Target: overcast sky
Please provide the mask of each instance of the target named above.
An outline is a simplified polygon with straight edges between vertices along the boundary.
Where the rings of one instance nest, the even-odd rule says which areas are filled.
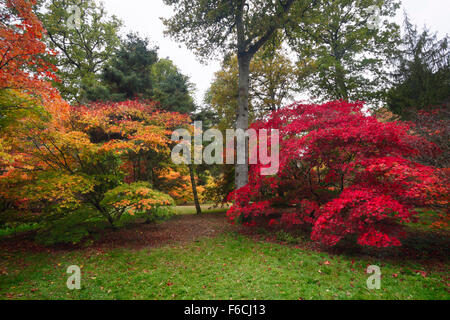
[[[170,17],[172,14],[171,8],[164,5],[162,0],[103,0],[105,7],[110,14],[114,14],[124,22],[124,32],[131,31],[138,31],[141,35],[149,37],[152,42],[160,48],[159,53],[160,57],[164,58],[168,57],[179,67],[183,74],[188,75],[196,87],[196,99],[198,104],[202,103],[204,94],[211,82],[214,72],[218,70],[221,62],[212,60],[208,65],[201,64],[192,53],[181,44],[175,42],[163,35],[164,27],[159,17]],[[398,22],[402,23],[403,9],[407,12],[411,18],[412,22],[422,27],[425,23],[431,30],[439,32],[440,35],[450,34],[450,0],[403,0],[403,8],[399,12]]]

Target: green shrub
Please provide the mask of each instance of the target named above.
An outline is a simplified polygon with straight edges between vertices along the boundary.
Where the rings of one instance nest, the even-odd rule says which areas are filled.
[[[142,182],[136,182],[138,183],[127,184],[123,184],[107,192],[100,204],[106,209],[115,222],[119,222],[121,219],[140,218],[145,218],[147,222],[151,222],[157,219],[166,217],[171,214],[172,210],[170,208],[174,206],[175,202],[170,196],[159,191],[153,190],[150,183]]]
[[[83,207],[70,213],[56,213],[46,214],[36,235],[36,241],[41,244],[50,245],[58,243],[69,243],[76,244],[81,242],[93,233],[104,229],[107,225],[98,215],[95,211],[87,207]]]

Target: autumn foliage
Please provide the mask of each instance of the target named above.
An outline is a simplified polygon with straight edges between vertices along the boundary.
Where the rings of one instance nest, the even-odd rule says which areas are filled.
[[[0,0],[0,225],[11,225],[31,222],[39,224],[38,236],[46,243],[65,241],[76,242],[90,234],[91,227],[100,225],[92,222],[104,221],[115,227],[125,218],[143,218],[148,222],[168,214],[166,208],[174,205],[174,200],[162,191],[170,191],[164,176],[172,170],[176,171],[181,169],[171,166],[170,155],[172,143],[170,139],[172,131],[180,127],[188,127],[189,116],[171,112],[159,111],[159,102],[134,100],[117,103],[99,102],[84,106],[70,106],[47,80],[57,80],[54,75],[55,67],[48,63],[48,56],[56,53],[47,49],[42,40],[45,30],[33,10],[36,0]]]
[[[149,220],[160,211],[160,207],[173,205],[173,201],[169,196],[155,190],[146,173],[149,165],[145,160],[150,158],[165,159],[170,156],[170,134],[174,128],[185,125],[189,118],[178,113],[160,112],[153,101],[128,101],[120,103],[98,103],[88,106],[77,106],[60,109],[53,114],[53,108],[46,108],[42,115],[31,115],[8,127],[2,134],[2,142],[9,147],[3,154],[0,181],[0,195],[6,207],[0,214],[0,221],[15,221],[19,220],[36,222],[74,220],[69,223],[81,224],[94,217],[103,219],[113,225],[117,224],[123,216],[142,216]],[[49,229],[56,230],[50,222]]]
[[[448,203],[443,197],[445,193],[433,167],[422,165],[413,159],[426,149],[432,150],[436,147],[419,136],[412,135],[408,124],[399,122],[380,123],[375,117],[366,115],[363,111],[363,103],[348,103],[341,100],[319,105],[294,104],[270,115],[269,119],[253,124],[254,129],[278,129],[280,133],[280,170],[276,176],[265,177],[259,175],[259,165],[251,165],[249,184],[229,195],[229,199],[236,202],[227,214],[232,221],[244,217],[253,217],[253,224],[257,217],[265,217],[269,224],[298,225],[311,226],[311,238],[327,245],[334,245],[347,236],[355,236],[360,245],[381,247],[400,246],[403,233],[403,225],[416,219],[415,208],[437,202]]]
[[[0,88],[19,89],[26,89],[38,87],[44,84],[41,80],[47,78],[56,79],[53,73],[56,69],[43,58],[43,54],[55,54],[49,51],[41,40],[45,31],[41,23],[33,11],[33,6],[36,0],[1,0],[0,19]]]
[[[72,106],[64,100],[48,80],[57,80],[54,74],[56,68],[48,62],[55,53],[49,50],[42,41],[45,31],[33,10],[36,0],[0,0],[0,226],[33,222],[39,223],[39,234],[50,238],[46,242],[77,241],[90,234],[90,226],[101,221],[115,227],[124,219],[144,218],[146,223],[167,215],[167,208],[178,202],[192,202],[192,181],[198,180],[186,166],[176,165],[171,161],[172,131],[179,128],[190,128],[188,115],[159,110],[160,103],[149,100],[133,100],[116,103],[104,102]],[[228,200],[235,202],[227,213],[231,221],[241,219],[251,225],[262,219],[270,225],[303,226],[310,230],[312,239],[333,246],[346,237],[355,237],[360,245],[380,247],[399,246],[404,233],[403,225],[417,220],[416,209],[422,207],[447,208],[449,199],[448,138],[448,112],[445,108],[416,115],[413,123],[381,121],[363,111],[363,104],[335,101],[320,105],[293,104],[253,124],[254,129],[277,129],[280,133],[280,169],[276,176],[260,176],[260,165],[251,165],[248,185],[231,193]],[[229,189],[228,179],[221,181],[207,181],[207,189]],[[448,209],[435,226],[448,226]],[[207,194],[201,185],[197,192]]]

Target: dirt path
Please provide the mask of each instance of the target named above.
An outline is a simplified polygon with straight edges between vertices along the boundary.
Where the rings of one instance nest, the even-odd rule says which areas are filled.
[[[225,213],[209,213],[200,215],[181,215],[164,222],[153,224],[134,224],[115,230],[107,230],[101,233],[99,239],[94,241],[88,248],[77,245],[63,245],[48,247],[36,244],[29,236],[25,235],[12,238],[4,239],[0,241],[0,251],[5,252],[29,251],[40,252],[48,252],[84,249],[110,249],[114,248],[141,249],[149,247],[160,247],[168,244],[187,243],[206,237],[213,237],[221,234],[227,231],[236,230],[236,228],[228,222]]]
[[[211,214],[193,215],[183,215],[175,217],[168,221],[162,223],[145,225],[140,224],[115,231],[109,231],[93,246],[98,247],[113,247],[134,248],[138,249],[146,247],[157,247],[172,243],[188,243],[204,237],[213,237],[225,232],[233,230],[233,226],[228,222],[224,213],[209,213]]]

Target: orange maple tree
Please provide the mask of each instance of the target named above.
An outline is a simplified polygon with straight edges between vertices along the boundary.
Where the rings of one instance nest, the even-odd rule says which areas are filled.
[[[0,88],[21,89],[27,89],[42,86],[45,82],[39,81],[48,78],[56,79],[54,72],[56,68],[44,60],[42,56],[55,53],[47,50],[46,45],[41,41],[45,30],[33,10],[33,5],[37,2],[34,0],[0,0],[1,7],[0,12]]]
[[[31,114],[11,125],[2,132],[0,139],[4,146],[0,174],[0,196],[9,207],[3,217],[0,209],[0,218],[8,222],[21,221],[52,222],[48,230],[57,230],[62,228],[53,226],[55,222],[64,221],[65,226],[70,223],[85,224],[85,220],[95,217],[104,219],[114,226],[124,216],[143,215],[148,220],[164,213],[160,208],[174,203],[170,196],[156,190],[162,190],[153,184],[148,173],[149,169],[167,166],[170,159],[171,135],[172,130],[178,127],[187,125],[189,120],[187,115],[159,111],[154,102],[127,101],[119,103],[97,103],[87,106],[74,106],[66,108],[46,107],[43,114]],[[135,172],[139,166],[141,172]]]

